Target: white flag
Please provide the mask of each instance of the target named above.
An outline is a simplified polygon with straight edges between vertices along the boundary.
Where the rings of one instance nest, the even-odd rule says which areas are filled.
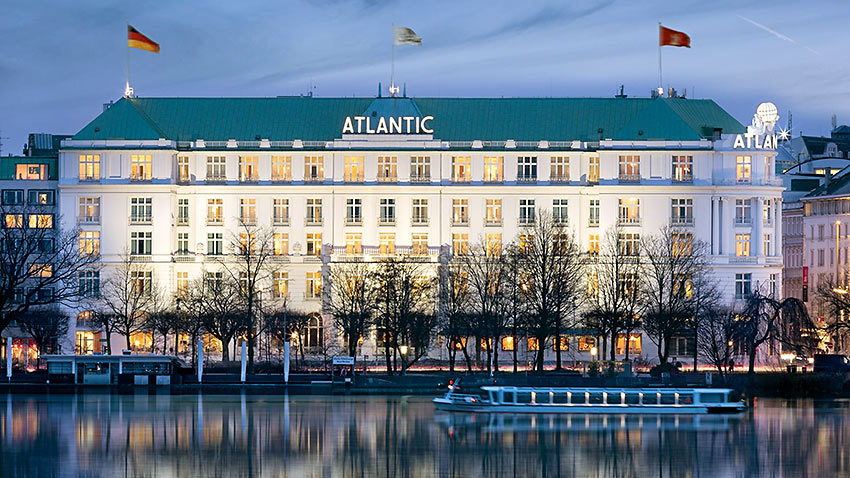
[[[394,45],[408,45],[421,46],[422,42],[421,37],[418,36],[412,29],[405,27],[394,26]]]

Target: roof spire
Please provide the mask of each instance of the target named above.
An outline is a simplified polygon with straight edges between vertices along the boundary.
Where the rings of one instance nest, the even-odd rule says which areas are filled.
[[[378,92],[377,97],[380,98],[382,97],[382,85],[380,81],[378,84]]]
[[[403,91],[402,96],[406,98],[407,97],[406,88],[406,82],[404,82],[403,85]]]

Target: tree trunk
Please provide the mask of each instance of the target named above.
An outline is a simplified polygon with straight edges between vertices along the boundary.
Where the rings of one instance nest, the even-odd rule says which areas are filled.
[[[225,339],[220,339],[222,343],[222,362],[227,363],[230,361],[229,358],[229,349],[231,337],[227,337],[225,341]]]
[[[696,372],[698,371],[698,337],[697,328],[695,325],[694,330],[694,339],[693,362],[693,371]]]
[[[630,346],[631,340],[632,330],[627,330],[625,336],[624,357],[624,361],[629,361],[630,357]]]
[[[617,360],[616,359],[616,353],[617,335],[617,331],[615,330],[611,332],[611,343],[610,358],[612,362]]]
[[[542,373],[544,370],[544,363],[545,341],[545,337],[537,337],[538,347],[536,358],[536,367],[537,371]]]
[[[467,373],[471,374],[472,372],[472,367],[471,358],[465,346],[462,350],[467,366]]]
[[[254,360],[255,344],[256,338],[253,333],[252,329],[247,336],[247,360],[246,374],[253,374],[254,368]]]
[[[514,325],[513,332],[512,340],[513,346],[512,356],[513,362],[513,372],[514,374],[518,373],[518,339],[517,330]]]
[[[128,350],[132,350],[131,345],[130,333],[128,332],[124,334],[124,337],[126,341],[126,346]]]
[[[749,367],[748,372],[751,376],[752,375],[754,374],[754,370],[756,359],[757,352],[757,348],[756,346],[751,344],[749,352]]]
[[[354,337],[353,334],[349,334],[348,341],[348,350],[349,356],[354,357],[356,357],[356,353],[357,341]]]
[[[601,346],[598,351],[598,355],[599,359],[604,360],[607,353],[607,335],[603,333],[601,339]]]
[[[456,351],[453,345],[454,344],[453,340],[449,340],[448,346],[449,368],[449,373],[454,373],[455,365]]]
[[[500,342],[498,335],[494,340],[492,350],[493,348],[493,361],[494,373],[499,371],[498,352],[498,348],[497,344],[501,343]]]
[[[393,375],[393,369],[390,352],[390,347],[389,343],[385,341],[384,347],[386,363],[387,373],[389,376]],[[385,339],[386,341],[386,336]]]
[[[556,355],[556,370],[559,371],[562,369],[561,350],[561,345],[560,341],[561,333],[560,322],[560,318],[556,322],[556,328],[554,340]]]

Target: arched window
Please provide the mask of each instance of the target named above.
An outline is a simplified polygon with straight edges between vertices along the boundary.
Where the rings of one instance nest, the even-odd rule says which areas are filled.
[[[308,321],[303,340],[304,340],[304,348],[321,348],[323,344],[323,323],[321,315],[317,313],[312,316]]]

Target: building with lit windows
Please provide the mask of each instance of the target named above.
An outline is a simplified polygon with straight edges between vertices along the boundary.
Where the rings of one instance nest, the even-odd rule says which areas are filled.
[[[775,136],[771,134],[776,110],[763,109],[746,128],[712,101],[677,98],[325,98],[303,97],[249,98],[130,98],[118,100],[63,144],[60,159],[61,214],[65,225],[96,234],[105,272],[127,252],[147,266],[145,281],[155,281],[176,295],[189,281],[215,271],[215,256],[221,255],[240,221],[274,229],[275,272],[266,288],[273,299],[287,299],[289,308],[321,312],[323,275],[334,261],[354,257],[367,259],[391,254],[416,255],[438,267],[441,258],[481,240],[493,244],[510,241],[545,208],[571,228],[584,251],[596,251],[607,230],[619,224],[635,242],[667,224],[709,244],[712,266],[729,302],[740,301],[758,287],[778,294],[781,266],[781,182],[774,176]],[[577,332],[567,340],[574,356],[589,360],[593,339]],[[327,317],[315,319],[315,334],[304,338],[314,348],[329,337]],[[630,340],[633,355],[654,356],[654,345],[639,334]],[[682,337],[671,354],[682,359],[692,353],[693,341]],[[533,349],[534,345],[520,338],[506,338],[503,349]],[[376,356],[376,336],[364,342],[364,354]],[[434,356],[446,353],[444,347],[435,347]]]

